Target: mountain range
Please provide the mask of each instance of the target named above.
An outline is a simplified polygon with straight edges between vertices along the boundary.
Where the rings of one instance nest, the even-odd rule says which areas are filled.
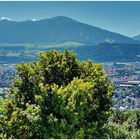
[[[137,41],[133,39],[120,34],[101,29],[87,24],[82,23],[70,18],[62,16],[57,16],[57,17],[35,21],[30,20],[24,21],[13,21],[5,19],[0,21],[0,43],[34,43],[57,43],[69,41],[76,42],[80,42],[88,44],[93,44],[95,45],[103,43],[124,43],[135,44],[139,44],[139,41]]]
[[[135,40],[140,41],[140,35],[137,35],[132,38]]]
[[[31,20],[23,21],[14,21],[6,19],[0,20],[0,63],[18,63],[30,61],[37,60],[39,51],[43,51],[50,50],[50,49],[63,50],[66,48],[72,50],[78,54],[78,59],[83,60],[91,59],[95,62],[103,62],[134,61],[140,61],[140,36],[135,36],[134,38],[130,38],[126,36],[116,33],[112,32],[96,27],[86,24],[77,21],[68,17],[61,16],[57,16],[57,17],[35,21]]]

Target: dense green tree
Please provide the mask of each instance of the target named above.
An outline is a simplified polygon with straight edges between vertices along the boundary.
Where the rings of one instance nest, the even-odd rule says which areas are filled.
[[[0,110],[2,106],[2,104],[3,99],[1,95],[0,98]]]
[[[113,92],[112,84],[108,80],[100,64],[94,64],[90,61],[85,62],[81,62],[76,59],[76,55],[66,50],[65,49],[64,53],[57,51],[50,51],[40,54],[38,62],[26,63],[21,64],[17,66],[17,75],[14,80],[13,84],[9,91],[8,95],[4,101],[1,119],[2,133],[3,138],[103,138],[105,130],[104,126],[110,114],[110,109],[112,105],[112,98]]]
[[[127,111],[122,111],[118,110],[114,111],[114,114],[113,112],[110,118],[109,117],[108,126],[109,130],[107,134],[109,136],[107,136],[108,138],[123,139],[139,139],[140,137],[140,109],[132,109],[131,111],[131,109]]]

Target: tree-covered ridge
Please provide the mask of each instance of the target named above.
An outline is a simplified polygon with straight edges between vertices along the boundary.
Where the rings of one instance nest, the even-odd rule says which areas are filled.
[[[78,54],[78,59],[81,60],[86,60],[90,59],[97,63],[108,62],[133,62],[140,61],[140,45],[138,44],[130,44],[110,43],[103,43],[98,45],[92,44],[86,44],[79,42],[75,42],[67,41],[69,42],[57,43],[37,44],[26,43],[24,44],[0,44],[0,63],[5,64],[5,63],[12,64],[10,63],[15,64],[24,62],[37,61],[39,52],[53,50],[59,50],[64,51],[66,48],[73,51]]]
[[[4,102],[3,107],[1,119],[1,136],[4,138],[104,138],[106,130],[105,125],[111,112],[112,100],[112,96],[114,92],[112,85],[108,80],[101,66],[97,64],[92,64],[92,61],[82,62],[77,60],[75,54],[71,53],[73,52],[65,51],[63,53],[59,51],[50,51],[43,53],[41,53],[37,62],[28,63],[24,63],[17,66],[17,75],[7,97]]]

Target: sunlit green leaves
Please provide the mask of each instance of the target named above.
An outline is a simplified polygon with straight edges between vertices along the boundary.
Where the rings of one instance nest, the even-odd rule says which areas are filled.
[[[7,97],[4,102],[3,112],[3,116],[2,133],[3,138],[102,138],[104,131],[104,124],[106,123],[110,113],[110,107],[112,106],[112,102],[113,88],[111,84],[108,80],[100,64],[94,64],[89,60],[86,62],[81,62],[77,60],[75,54],[66,50],[62,54],[62,52],[53,50],[40,54],[38,62],[26,63],[21,64],[17,66],[17,75]]]

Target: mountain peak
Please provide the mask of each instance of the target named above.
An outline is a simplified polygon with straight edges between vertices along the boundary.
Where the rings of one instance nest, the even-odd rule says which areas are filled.
[[[57,16],[49,19],[50,20],[55,20],[68,21],[72,21],[76,22],[77,21],[69,17],[63,16]]]
[[[115,33],[104,30],[87,24],[82,23],[71,18],[64,16],[55,16],[57,17],[43,19],[41,20],[33,21],[31,20],[19,22],[15,21],[10,21],[5,19],[0,22],[1,26],[0,27],[0,43],[29,43],[27,42],[34,43],[48,43],[72,41],[73,42],[81,42],[91,44],[98,44],[106,42],[113,43],[140,43],[128,37]]]

